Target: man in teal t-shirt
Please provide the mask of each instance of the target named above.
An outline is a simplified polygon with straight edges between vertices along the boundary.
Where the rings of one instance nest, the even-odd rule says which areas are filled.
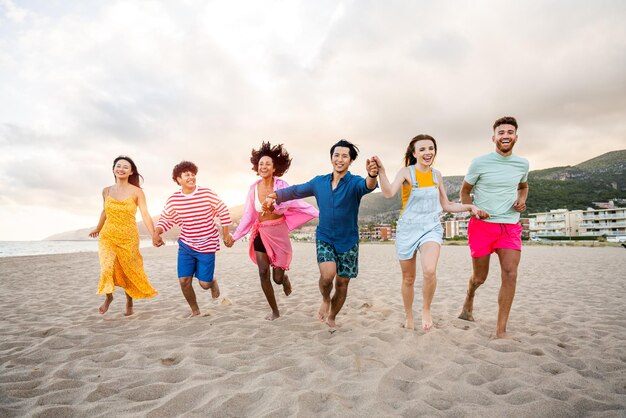
[[[522,227],[519,222],[520,213],[526,210],[525,204],[528,194],[528,185],[527,181],[529,165],[526,159],[511,154],[518,137],[517,132],[518,124],[514,117],[502,117],[493,124],[494,134],[492,139],[497,149],[493,152],[479,157],[473,160],[464,179],[461,191],[461,201],[465,204],[474,204],[489,214],[490,218],[482,220],[471,218],[468,227],[468,236],[473,270],[463,308],[459,318],[473,321],[473,301],[476,289],[485,282],[489,269],[490,256],[494,251],[498,256],[501,269],[501,286],[498,299],[499,307],[496,329],[496,338],[507,338],[506,327],[516,288],[517,271],[521,255],[521,237]],[[475,195],[472,202],[471,191]]]

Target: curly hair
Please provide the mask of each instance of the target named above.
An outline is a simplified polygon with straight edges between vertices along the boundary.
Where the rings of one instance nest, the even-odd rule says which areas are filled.
[[[176,178],[181,177],[182,173],[187,172],[192,172],[195,176],[198,172],[198,168],[193,162],[187,161],[182,161],[173,168],[172,174],[172,178],[175,183],[179,184]]]
[[[258,173],[258,165],[261,158],[268,155],[272,160],[275,171],[274,174],[275,177],[281,177],[289,168],[292,160],[287,151],[283,146],[283,144],[279,144],[272,147],[270,143],[263,141],[261,146],[258,150],[252,149],[250,161],[252,164],[252,170]]]
[[[114,159],[113,166],[112,168],[114,169],[118,161],[123,160],[127,161],[131,166],[131,170],[133,174],[129,175],[128,182],[137,187],[141,188],[140,184],[144,179],[138,171],[137,167],[133,160],[127,156],[121,155]]]
[[[434,145],[435,155],[436,157],[437,149],[437,145],[436,141],[432,136],[425,134],[420,134],[413,138],[409,143],[406,150],[404,158],[404,162],[406,167],[417,164],[417,158],[413,155],[415,148],[415,143],[421,140],[428,140],[432,141]]]

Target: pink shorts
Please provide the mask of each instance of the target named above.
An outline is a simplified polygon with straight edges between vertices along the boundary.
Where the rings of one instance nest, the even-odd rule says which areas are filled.
[[[486,256],[492,254],[497,249],[511,249],[521,251],[521,239],[522,225],[519,223],[514,224],[494,223],[487,222],[475,218],[471,218],[468,227],[468,237],[471,256],[475,258]]]

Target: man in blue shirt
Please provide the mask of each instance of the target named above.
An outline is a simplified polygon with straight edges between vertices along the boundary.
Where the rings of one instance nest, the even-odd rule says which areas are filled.
[[[331,147],[330,153],[333,170],[331,174],[317,176],[308,182],[277,190],[269,194],[263,205],[264,210],[272,210],[273,204],[315,195],[319,211],[319,222],[316,233],[317,260],[320,271],[319,289],[322,295],[322,301],[317,315],[319,320],[326,323],[331,327],[336,327],[335,319],[345,302],[349,280],[358,276],[358,242],[359,238],[358,221],[358,211],[362,197],[377,188],[378,167],[374,161],[367,160],[365,165],[369,176],[365,179],[357,175],[352,175],[348,170],[353,161],[357,158],[359,148],[345,140],[341,140]],[[335,286],[335,292],[331,299],[333,282]]]

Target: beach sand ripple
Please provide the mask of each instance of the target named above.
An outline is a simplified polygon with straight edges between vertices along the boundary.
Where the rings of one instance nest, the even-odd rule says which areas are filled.
[[[443,246],[438,273],[438,287],[432,309],[435,326],[431,331],[402,329],[404,319],[400,289],[400,271],[392,245],[361,245],[360,276],[350,282],[348,299],[337,319],[339,326],[334,330],[314,319],[320,302],[314,244],[294,243],[294,260],[289,273],[294,292],[287,298],[279,285],[274,287],[281,315],[275,322],[263,319],[270,312],[261,290],[255,265],[249,261],[245,243],[218,252],[216,274],[223,295],[216,302],[196,285],[202,316],[186,319],[188,311],[176,277],[176,247],[142,250],[147,273],[159,294],[155,299],[135,301],[135,315],[123,316],[125,298],[119,288],[106,316],[96,312],[103,298],[95,293],[100,269],[96,253],[0,258],[0,417],[182,416],[319,417],[442,416],[521,417],[626,416],[626,318],[624,314],[626,257],[622,248],[524,247],[517,292],[508,327],[514,340],[493,340],[500,269],[494,257],[488,281],[477,292],[473,323],[457,319],[471,269],[467,246]],[[421,320],[421,280],[416,280],[415,323]]]

